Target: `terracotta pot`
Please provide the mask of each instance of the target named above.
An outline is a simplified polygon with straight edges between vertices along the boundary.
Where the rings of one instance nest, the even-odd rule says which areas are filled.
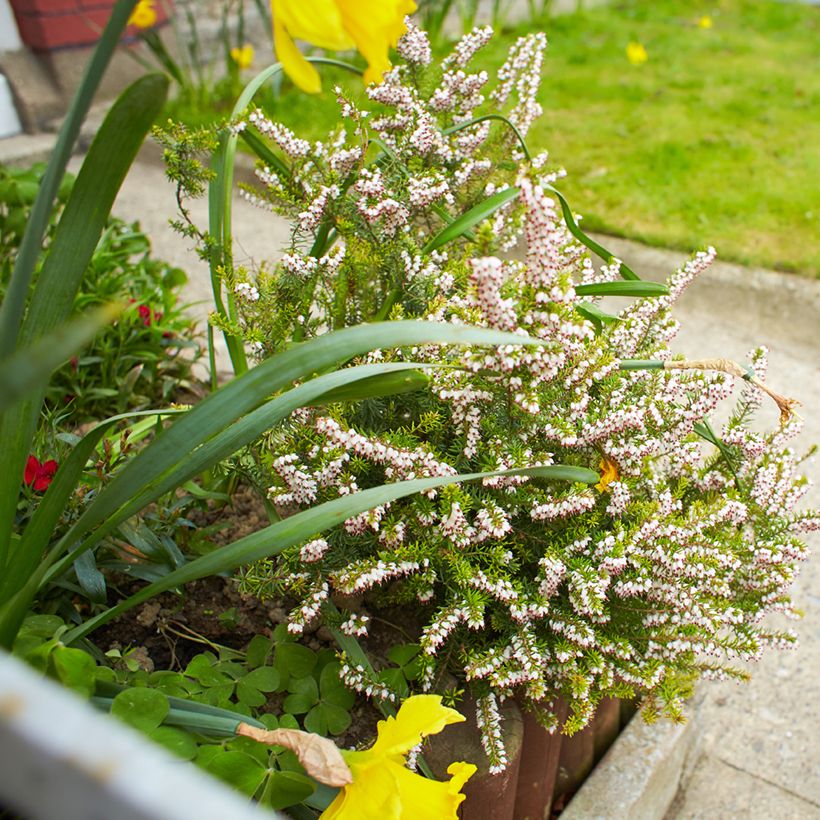
[[[466,797],[461,814],[462,820],[547,820],[556,804],[561,806],[581,784],[597,762],[605,753],[620,731],[622,715],[630,713],[618,700],[606,699],[600,705],[588,727],[571,737],[549,732],[540,726],[531,714],[508,700],[502,708],[504,739],[509,761],[507,769],[496,776],[489,773],[475,718],[474,702],[467,700],[459,707],[468,720],[464,723],[448,726],[446,731],[430,740],[424,756],[438,779],[447,779],[446,769],[451,762],[462,760],[476,763],[479,769],[465,788]],[[560,721],[564,721],[568,710],[565,701],[558,699],[554,706]]]
[[[524,726],[521,713],[516,703],[509,700],[501,707],[503,738],[508,758],[508,765],[504,772],[494,775],[489,773],[486,755],[481,744],[479,731],[475,721],[475,702],[467,699],[458,709],[468,718],[465,722],[448,726],[444,732],[431,738],[424,752],[424,756],[437,778],[447,780],[446,768],[454,761],[468,761],[477,764],[478,770],[464,788],[466,799],[462,805],[461,817],[465,820],[514,820],[516,793],[519,776],[519,766],[524,739]]]
[[[564,738],[557,732],[551,734],[542,727],[529,712],[524,711],[524,747],[522,751],[515,807],[515,820],[542,820],[549,816],[558,768],[559,759]],[[559,720],[563,721],[566,715],[566,705],[562,700],[555,704]]]

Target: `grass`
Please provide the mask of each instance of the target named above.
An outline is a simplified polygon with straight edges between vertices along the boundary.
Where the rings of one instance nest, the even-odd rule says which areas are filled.
[[[820,8],[769,0],[622,0],[609,6],[550,20],[543,24],[550,40],[540,98],[545,111],[527,139],[533,149],[549,148],[552,161],[569,172],[562,186],[576,212],[585,214],[585,228],[690,251],[712,243],[722,259],[820,276],[820,244],[816,240],[820,210],[820,71]],[[351,77],[324,71],[325,93],[312,98],[285,89],[271,113],[306,137],[321,138],[339,121],[331,89],[337,82],[351,88]],[[499,66],[510,44],[527,29],[520,28],[497,37],[480,58],[487,69]],[[632,41],[644,44],[650,59],[635,67],[626,60],[626,45]],[[711,29],[696,25],[703,15],[712,19]]]
[[[721,258],[820,277],[820,243],[816,242],[820,216],[820,35],[820,9],[784,3],[737,0],[710,3],[655,0],[651,3],[632,0],[581,15],[555,19],[546,26],[550,42],[541,98],[546,113],[530,132],[529,142],[550,149],[552,159],[569,171],[562,187],[587,228],[686,250],[713,244]],[[631,66],[624,55],[630,40],[644,44],[650,59],[641,66]],[[703,14],[711,17],[713,28],[701,29],[695,23]]]

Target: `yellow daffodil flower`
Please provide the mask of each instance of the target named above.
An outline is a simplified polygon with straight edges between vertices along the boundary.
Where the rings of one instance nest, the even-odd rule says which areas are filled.
[[[230,50],[230,56],[240,70],[244,70],[248,68],[252,65],[254,59],[255,53],[253,46],[250,44],[246,44],[241,47],[235,47]]]
[[[146,29],[151,27],[157,22],[157,14],[154,8],[154,0],[139,0],[128,20],[128,25],[133,25],[140,29]]]
[[[707,15],[700,17],[697,23],[698,27],[704,29],[709,29],[713,27],[713,22],[711,17]]]
[[[411,0],[313,0],[307,3],[302,0],[271,0],[273,22],[274,44],[277,56],[287,74],[299,88],[308,93],[317,93],[322,89],[318,72],[305,58],[294,42],[294,38],[306,41],[322,48],[335,51],[357,49],[369,63],[364,75],[365,84],[380,83],[383,75],[391,66],[387,53],[406,31],[405,16],[415,11],[417,5]]]
[[[451,780],[443,782],[428,779],[407,769],[404,756],[426,736],[442,731],[446,725],[466,720],[457,711],[443,706],[441,697],[436,695],[414,695],[404,701],[396,716],[379,722],[377,740],[371,749],[364,751],[341,751],[353,777],[353,783],[344,786],[319,820],[456,820],[458,807],[465,798],[460,792],[465,783],[476,771],[475,765],[457,761],[448,768]]]
[[[618,466],[616,462],[605,456],[598,465],[601,472],[601,481],[594,486],[601,492],[607,491],[609,484],[620,479],[620,475]]]
[[[648,54],[646,49],[641,43],[635,42],[630,42],[626,49],[626,54],[627,58],[631,64],[637,66],[647,62],[648,58]]]

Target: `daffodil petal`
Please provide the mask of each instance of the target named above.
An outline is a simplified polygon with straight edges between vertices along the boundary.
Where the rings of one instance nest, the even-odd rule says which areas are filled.
[[[380,83],[385,72],[392,67],[388,57],[389,48],[396,45],[399,38],[407,29],[403,17],[416,9],[415,3],[410,0],[371,0],[367,3],[360,0],[335,0],[340,10],[344,28],[355,43],[356,47],[369,63],[364,76],[365,83]]]
[[[299,88],[307,93],[319,93],[321,89],[321,82],[318,72],[307,60],[295,44],[274,10],[273,24],[274,42],[277,58],[282,64],[284,71]]]
[[[465,797],[460,791],[466,781],[477,770],[474,765],[463,763],[451,764],[451,769],[456,766],[456,774],[448,781],[439,781],[428,779],[405,768],[405,767],[390,763],[400,798],[402,820],[458,820],[458,806],[464,801]]]
[[[441,732],[446,725],[464,721],[465,717],[455,710],[444,706],[440,695],[415,695],[404,701],[395,718],[389,717],[384,721],[380,721],[377,726],[378,738],[369,753],[378,757],[386,757],[406,754],[426,736]]]
[[[455,793],[460,791],[464,785],[473,775],[477,771],[477,767],[473,764],[467,763],[463,762],[454,762],[447,768],[447,773],[451,775],[451,779],[449,782],[450,790]]]
[[[275,19],[278,15],[281,22],[293,38],[304,40],[322,48],[333,50],[344,50],[351,49],[356,45],[346,32],[336,0],[309,0],[272,0],[272,12]]]
[[[403,812],[402,798],[396,776],[397,771],[404,770],[402,766],[393,762],[376,760],[359,766],[352,759],[355,754],[346,756],[354,778],[354,782],[344,787],[320,817],[320,820],[403,820],[412,816]]]

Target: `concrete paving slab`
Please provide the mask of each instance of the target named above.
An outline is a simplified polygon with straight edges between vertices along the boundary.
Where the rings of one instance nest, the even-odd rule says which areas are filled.
[[[666,820],[738,820],[742,818],[752,820],[813,820],[820,817],[820,807],[761,779],[727,764],[715,756],[707,755],[701,758],[686,792],[678,797],[666,816]]]
[[[56,137],[52,134],[39,134],[33,135],[19,134],[0,139],[0,164],[22,168],[27,167],[37,162],[46,162],[52,153]]]
[[[663,720],[649,726],[636,714],[619,736],[616,743],[598,764],[561,815],[563,820],[655,820],[662,817],[675,797],[687,765],[687,760],[700,742],[701,722],[697,703],[690,703],[687,709],[689,721],[682,725]]]

